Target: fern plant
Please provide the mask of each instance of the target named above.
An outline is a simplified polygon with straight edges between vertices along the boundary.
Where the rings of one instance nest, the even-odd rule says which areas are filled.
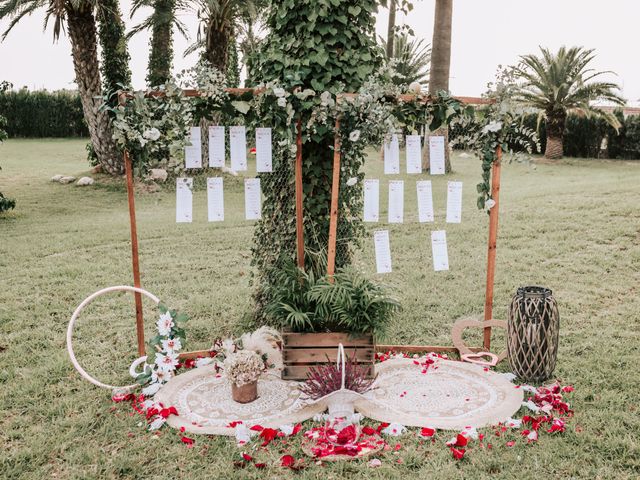
[[[288,328],[295,332],[343,332],[357,334],[373,334],[377,339],[382,337],[392,316],[401,309],[399,302],[387,294],[385,287],[372,281],[360,272],[350,267],[340,269],[334,276],[332,281],[326,276],[316,277],[311,268],[309,272],[302,271],[291,260],[281,262],[281,267],[276,271],[268,288],[271,301],[266,308],[267,315],[281,328]]]

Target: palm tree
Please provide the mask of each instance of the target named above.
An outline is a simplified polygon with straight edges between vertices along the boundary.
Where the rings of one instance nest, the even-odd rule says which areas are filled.
[[[62,30],[66,25],[72,49],[72,55],[76,79],[85,117],[93,146],[103,170],[114,175],[122,172],[123,164],[121,156],[112,136],[108,113],[101,109],[102,101],[102,90],[97,49],[97,38],[95,12],[101,3],[97,0],[0,0],[0,20],[9,19],[9,25],[2,38],[6,38],[9,32],[26,16],[41,8],[46,8],[45,28],[52,20],[54,40],[58,39]]]
[[[142,7],[150,7],[154,10],[143,22],[135,26],[128,35],[130,37],[142,31],[151,30],[150,49],[146,81],[149,88],[164,84],[170,79],[174,54],[173,49],[173,29],[176,28],[185,38],[189,38],[185,26],[178,18],[177,13],[188,9],[188,1],[184,0],[133,0],[131,12],[131,18]]]
[[[394,54],[396,34],[395,30],[396,22],[396,13],[397,9],[396,0],[389,0],[388,5],[389,13],[387,31],[387,38],[386,42],[384,46],[387,58],[394,58]]]
[[[435,4],[434,25],[431,58],[431,65],[429,85],[429,94],[434,95],[440,91],[449,91],[450,64],[451,56],[452,15],[453,11],[453,0],[436,0]],[[451,171],[449,152],[445,142],[445,170],[447,173]],[[428,148],[424,148],[425,156],[423,163],[425,168],[429,168]],[[435,132],[445,137],[446,142],[448,138],[448,129],[445,127]]]
[[[581,47],[561,47],[555,55],[547,49],[540,47],[541,55],[526,55],[521,57],[521,62],[515,69],[515,77],[523,80],[517,92],[515,100],[524,105],[539,110],[541,116],[545,121],[547,139],[545,157],[551,159],[561,158],[563,154],[563,139],[567,114],[571,111],[602,117],[615,129],[619,129],[620,123],[613,113],[603,111],[592,105],[593,101],[605,101],[624,106],[625,100],[615,91],[619,91],[619,86],[611,82],[593,80],[607,72],[597,72],[588,66],[595,56],[592,49],[585,49]]]
[[[201,48],[203,49],[202,56],[209,64],[223,72],[227,71],[229,64],[230,45],[242,30],[242,26],[254,22],[261,7],[267,6],[268,1],[264,0],[195,0],[197,14],[200,24],[197,41],[187,50],[186,54],[190,53]]]
[[[118,0],[101,0],[101,8],[97,13],[98,27],[98,33],[101,49],[101,63],[104,92],[109,94],[125,86],[129,86],[131,82],[131,72],[129,66],[130,56],[128,52],[127,39],[125,33],[125,27]],[[108,99],[112,106],[118,101],[115,95]]]
[[[395,36],[393,57],[386,57],[387,61],[395,60],[395,69],[398,76],[394,78],[394,82],[400,85],[408,85],[414,82],[425,83],[428,81],[431,58],[431,48],[429,44],[424,43],[424,40],[411,39],[408,34],[401,34]],[[382,47],[388,52],[388,42],[382,40]]]

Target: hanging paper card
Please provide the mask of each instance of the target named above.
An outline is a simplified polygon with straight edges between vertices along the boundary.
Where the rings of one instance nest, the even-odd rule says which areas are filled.
[[[392,270],[389,237],[389,232],[386,230],[374,231],[374,239],[377,273],[390,273]]]
[[[389,181],[389,191],[388,214],[388,223],[403,223],[404,183],[401,179],[396,181]]]
[[[261,173],[264,172],[272,172],[272,128],[255,128],[256,142],[256,152],[257,172]]]
[[[447,248],[446,231],[442,230],[438,231],[433,231],[431,234],[433,264],[435,271],[440,271],[449,270],[448,252]]]
[[[385,143],[384,148],[384,174],[400,174],[399,162],[400,158],[399,142],[398,137],[395,133],[392,137],[391,142]]]
[[[224,221],[224,205],[223,182],[223,177],[215,177],[213,178],[208,178],[207,181],[208,207],[208,221],[213,222]]]
[[[430,136],[429,140],[430,173],[433,175],[440,174],[445,174],[445,145],[443,136]]]
[[[433,201],[432,192],[432,186],[431,181],[416,181],[417,189],[418,211],[419,222],[421,223],[434,221]]]
[[[244,180],[245,186],[245,218],[248,220],[256,220],[261,218],[261,197],[260,178],[248,178]]]
[[[190,131],[189,140],[190,144],[186,146],[184,151],[185,155],[185,168],[189,169],[192,168],[202,168],[202,160],[201,137],[201,131],[200,127],[191,127]]]
[[[363,220],[366,222],[379,222],[379,179],[364,179],[364,216]]]
[[[176,223],[192,223],[192,200],[193,196],[192,192],[193,180],[192,178],[176,178]]]
[[[422,158],[421,137],[418,135],[408,135],[406,138],[406,154],[407,174],[418,174],[422,173]]]
[[[225,126],[209,126],[209,167],[218,168],[224,167],[225,163]]]
[[[231,169],[235,171],[247,171],[247,157],[246,134],[246,130],[244,126],[232,126],[230,129],[230,145]]]
[[[462,199],[462,182],[452,181],[448,182],[447,195],[447,208],[446,223],[461,223]]]

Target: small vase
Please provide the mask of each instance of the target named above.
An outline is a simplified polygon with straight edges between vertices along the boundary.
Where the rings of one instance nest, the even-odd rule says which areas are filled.
[[[233,384],[231,386],[232,393],[232,397],[234,401],[243,404],[252,402],[257,399],[258,395],[257,390],[257,386],[258,382],[256,381],[240,386]]]

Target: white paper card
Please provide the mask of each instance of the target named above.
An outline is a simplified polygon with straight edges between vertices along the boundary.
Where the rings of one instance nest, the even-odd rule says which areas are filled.
[[[462,189],[463,185],[462,182],[452,181],[448,182],[447,195],[447,208],[446,223],[461,223],[462,201]]]
[[[247,157],[246,134],[246,130],[244,126],[232,126],[230,129],[230,145],[231,169],[235,171],[247,171]]]
[[[388,223],[403,223],[404,190],[404,181],[400,180],[389,181],[388,216]]]
[[[399,160],[400,162],[400,153],[398,136],[395,133],[392,137],[391,142],[385,143],[384,148],[384,174],[400,174]]]
[[[245,188],[245,218],[248,220],[256,220],[261,218],[261,197],[260,178],[248,178],[244,180]]]
[[[364,216],[363,220],[366,222],[379,222],[379,179],[364,179]]]
[[[193,178],[176,178],[176,223],[192,223],[192,204],[193,196],[192,192],[193,182]]]
[[[209,167],[220,168],[225,166],[225,126],[210,126],[208,134],[209,142]]]
[[[430,172],[432,175],[441,174],[445,174],[445,151],[444,136],[429,136]]]
[[[422,158],[421,137],[418,135],[406,135],[406,158],[407,174],[418,174],[422,173]]]
[[[442,230],[431,232],[432,253],[434,270],[439,271],[449,270],[448,252],[447,248],[446,231]]]
[[[377,273],[390,273],[392,270],[389,237],[389,232],[386,230],[374,231],[374,239]]]
[[[189,138],[190,145],[185,146],[185,168],[202,168],[202,160],[201,137],[201,131],[200,127],[191,127]]]
[[[222,177],[207,178],[208,214],[208,221],[213,222],[224,221],[224,204],[223,181]]]
[[[434,221],[432,186],[431,181],[416,181],[417,189],[418,213],[419,222],[421,223]]]
[[[261,173],[264,172],[272,172],[272,128],[255,128],[256,142],[256,150],[257,172]]]

